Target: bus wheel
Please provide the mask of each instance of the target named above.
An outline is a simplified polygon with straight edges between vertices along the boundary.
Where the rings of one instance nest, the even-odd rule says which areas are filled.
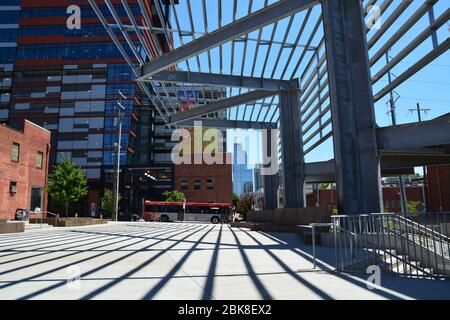
[[[211,220],[212,223],[214,224],[218,224],[220,221],[221,220],[217,217],[213,217]]]
[[[166,215],[162,215],[160,219],[161,222],[168,222],[169,220],[168,216]]]

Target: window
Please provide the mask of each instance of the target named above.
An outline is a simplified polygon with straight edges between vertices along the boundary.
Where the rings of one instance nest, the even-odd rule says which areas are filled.
[[[9,190],[11,194],[15,194],[17,191],[17,182],[15,181],[10,181],[10,185]]]
[[[214,189],[214,180],[212,179],[207,179],[207,189]]]
[[[195,190],[197,190],[201,189],[201,180],[194,180],[193,182],[193,186]]]
[[[34,212],[36,209],[37,208],[41,209],[42,207],[42,189],[40,188],[32,188],[31,195],[30,210]]]
[[[181,190],[188,190],[188,180],[181,180],[180,182],[180,186]]]
[[[43,152],[39,151],[37,153],[37,168],[42,169],[43,167]]]
[[[20,144],[16,143],[13,143],[12,147],[11,156],[11,161],[18,163],[19,162],[20,148]]]

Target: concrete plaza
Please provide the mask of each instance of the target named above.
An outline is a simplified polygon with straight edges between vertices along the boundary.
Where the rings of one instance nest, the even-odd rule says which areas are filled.
[[[319,261],[317,270],[312,269],[311,246],[305,245],[296,234],[252,232],[246,229],[237,229],[224,225],[175,223],[111,223],[107,225],[58,229],[34,230],[19,234],[0,235],[0,299],[194,299],[450,299],[450,281],[402,278],[382,274],[381,283],[382,288],[369,290],[363,277],[333,273],[333,250],[329,248],[318,248]],[[71,278],[77,279],[80,274],[80,281],[67,281]]]

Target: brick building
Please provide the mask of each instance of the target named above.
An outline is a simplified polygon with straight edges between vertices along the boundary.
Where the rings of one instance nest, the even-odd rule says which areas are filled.
[[[35,210],[35,208],[39,208],[44,212],[47,207],[47,197],[43,190],[45,188],[48,171],[48,157],[50,149],[50,140],[51,132],[29,121],[25,120],[23,124],[23,130],[19,131],[0,124],[0,219],[14,219],[15,212],[18,208]]]
[[[180,164],[175,166],[175,189],[184,193],[188,202],[201,202],[232,203],[232,175],[231,154],[225,152],[221,158],[223,159],[223,164]]]
[[[428,185],[429,207],[429,211],[433,212],[446,211],[450,211],[450,165],[441,165],[439,166],[430,166],[427,168],[428,176]]]

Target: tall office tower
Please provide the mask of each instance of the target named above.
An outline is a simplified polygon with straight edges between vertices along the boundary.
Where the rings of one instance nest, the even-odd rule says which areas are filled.
[[[237,143],[234,145],[233,162],[233,167],[232,171],[233,177],[233,192],[240,196],[244,194],[252,193],[254,191],[253,184],[253,170],[248,168],[247,157],[247,153],[242,149],[242,144]]]
[[[81,0],[70,1],[56,0],[21,0],[18,21],[17,52],[14,71],[9,119],[10,125],[17,127],[26,118],[52,131],[52,149],[50,165],[54,165],[64,158],[68,158],[85,170],[89,181],[89,197],[75,209],[82,215],[98,209],[104,188],[112,188],[116,155],[115,146],[118,140],[117,111],[117,104],[120,99],[119,91],[128,98],[121,102],[125,109],[122,116],[121,159],[121,177],[122,211],[134,210],[129,204],[139,202],[130,200],[140,180],[132,180],[136,175],[144,173],[130,170],[137,162],[136,158],[152,160],[150,156],[141,153],[151,151],[151,146],[141,144],[151,144],[147,131],[136,128],[152,125],[151,120],[148,112],[141,111],[142,104],[147,103],[135,81],[129,65],[125,61],[87,1]],[[70,29],[66,24],[68,18],[67,9],[69,5],[78,5],[81,10],[81,28]],[[128,1],[129,6],[136,19],[142,21],[141,9],[137,1]],[[115,31],[125,50],[132,56],[131,51],[116,27]],[[127,17],[124,7],[117,4],[116,9],[119,16],[126,21]],[[113,21],[112,16],[104,5],[99,6],[108,21]],[[159,37],[152,45],[167,48],[163,37]],[[130,31],[130,38],[139,46],[137,36]],[[151,13],[151,0],[145,0],[146,8]],[[136,147],[137,139],[142,147],[137,156]],[[151,15],[156,25],[158,25],[158,16]],[[139,132],[148,136],[140,137]]]
[[[18,23],[20,12],[20,0],[2,0],[0,3],[0,123],[4,123],[8,122],[11,97],[11,92],[14,64],[17,46],[16,40],[19,26]]]

